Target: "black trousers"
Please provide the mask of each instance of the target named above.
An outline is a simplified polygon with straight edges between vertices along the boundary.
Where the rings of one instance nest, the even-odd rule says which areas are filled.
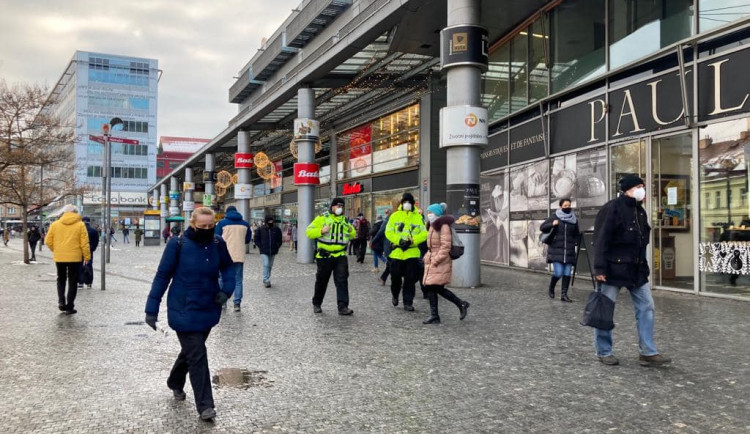
[[[181,350],[174,364],[167,381],[167,386],[173,390],[183,390],[186,382],[186,377],[189,373],[191,385],[193,390],[196,407],[199,413],[208,408],[214,408],[210,374],[205,343],[210,333],[210,329],[202,332],[176,332],[179,341],[181,346]]]
[[[382,281],[386,282],[391,272],[391,259],[387,257],[384,252],[383,256],[386,256],[385,268],[380,278]]]
[[[59,303],[65,306],[67,310],[72,310],[74,307],[74,303],[77,293],[77,286],[79,275],[79,269],[81,265],[81,262],[56,262],[57,274],[57,283],[58,299]],[[66,281],[67,283],[68,287],[67,300],[66,298]]]
[[[348,268],[348,260],[345,254],[339,257],[319,258],[316,259],[317,269],[314,295],[312,301],[313,305],[317,306],[321,305],[325,296],[329,280],[332,273],[337,292],[337,305],[339,310],[348,307],[349,303],[348,280],[349,275]]]
[[[462,300],[458,297],[450,290],[446,289],[444,285],[425,285],[424,288],[427,294],[429,301],[431,309],[431,314],[438,317],[438,300],[437,295],[440,295],[444,298],[453,303],[458,307],[460,307]]]
[[[390,259],[391,283],[391,291],[394,298],[398,299],[403,287],[403,305],[412,305],[415,294],[415,285],[419,278],[419,258],[411,258],[404,260]]]
[[[366,253],[367,245],[367,240],[365,239],[356,239],[355,242],[355,252],[357,256],[357,261],[363,264]]]
[[[88,264],[84,266],[82,261],[80,264],[79,272],[78,283],[81,284],[91,285],[93,282],[93,251],[92,254],[92,260],[88,262]],[[91,277],[90,281],[85,281],[83,269],[84,267],[88,269],[90,271],[90,275]]]
[[[32,260],[33,259],[35,259],[36,247],[38,242],[37,241],[31,242],[33,241],[29,241],[30,251]]]

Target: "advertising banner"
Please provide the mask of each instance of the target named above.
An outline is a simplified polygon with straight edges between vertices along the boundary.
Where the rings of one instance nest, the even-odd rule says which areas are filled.
[[[183,207],[183,211],[189,212],[187,211],[193,211],[195,207],[195,203],[192,201],[184,201],[182,205]]]
[[[252,185],[248,184],[238,184],[240,183],[234,185],[234,199],[248,199],[252,198]]]
[[[294,185],[319,185],[319,165],[315,163],[294,163]]]
[[[253,160],[254,156],[252,153],[235,153],[235,160],[234,167],[238,169],[241,168],[249,169],[253,168],[254,162]]]
[[[320,135],[320,126],[319,121],[313,119],[305,118],[298,118],[294,120],[294,140],[317,140]]]
[[[212,195],[210,194],[204,193],[202,202],[204,206],[211,207],[213,204]]]
[[[183,191],[194,190],[195,190],[195,183],[193,182],[187,182],[187,181],[183,183]]]
[[[482,107],[468,106],[453,106],[440,109],[440,148],[444,147],[462,145],[488,145],[488,134],[487,109]]]

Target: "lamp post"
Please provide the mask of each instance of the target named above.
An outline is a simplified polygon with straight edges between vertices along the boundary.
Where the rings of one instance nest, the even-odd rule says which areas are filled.
[[[105,145],[103,156],[104,163],[102,169],[103,192],[102,227],[104,236],[106,240],[105,245],[101,251],[101,290],[106,290],[106,285],[105,273],[106,271],[106,264],[110,262],[110,243],[111,207],[110,203],[111,195],[111,146],[110,139],[111,129],[117,125],[122,124],[122,119],[115,117],[110,120],[109,124],[103,124],[102,129]]]

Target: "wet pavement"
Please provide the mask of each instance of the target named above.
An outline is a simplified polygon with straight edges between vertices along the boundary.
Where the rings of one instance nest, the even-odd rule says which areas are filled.
[[[99,291],[98,254],[94,288],[79,290],[76,315],[62,316],[57,309],[54,266],[46,249],[37,255],[39,264],[20,265],[20,241],[12,240],[9,247],[0,247],[0,410],[3,432],[138,433],[233,432],[381,432],[386,433],[551,432],[641,432],[645,433],[750,432],[750,303],[656,291],[656,344],[675,361],[669,368],[654,369],[639,366],[634,318],[629,298],[622,293],[616,314],[615,351],[622,365],[610,368],[595,361],[591,330],[578,325],[588,287],[572,290],[573,305],[547,299],[545,275],[483,267],[485,287],[454,292],[472,303],[466,320],[458,321],[458,309],[441,299],[442,326],[425,326],[420,323],[428,315],[426,300],[416,299],[414,314],[391,306],[389,289],[378,284],[367,266],[350,262],[351,317],[337,316],[332,282],[321,315],[313,315],[311,305],[315,266],[298,264],[286,249],[277,259],[270,289],[262,288],[259,254],[248,254],[245,271],[245,297],[240,314],[228,310],[207,341],[217,414],[214,424],[198,420],[189,385],[187,401],[175,402],[164,381],[180,348],[174,333],[156,333],[142,323],[144,304],[163,247],[114,246],[107,291]]]

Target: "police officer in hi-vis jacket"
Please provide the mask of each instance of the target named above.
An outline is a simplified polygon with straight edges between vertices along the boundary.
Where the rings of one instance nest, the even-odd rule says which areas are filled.
[[[356,235],[355,228],[349,223],[344,215],[344,200],[340,198],[334,198],[331,203],[330,211],[315,218],[306,229],[306,236],[317,241],[317,250],[316,257],[317,269],[314,295],[312,301],[314,313],[322,313],[321,305],[323,301],[331,274],[333,274],[334,281],[337,291],[337,302],[339,315],[351,315],[354,311],[349,308],[348,277],[348,262],[346,249],[349,241],[354,239]]]

